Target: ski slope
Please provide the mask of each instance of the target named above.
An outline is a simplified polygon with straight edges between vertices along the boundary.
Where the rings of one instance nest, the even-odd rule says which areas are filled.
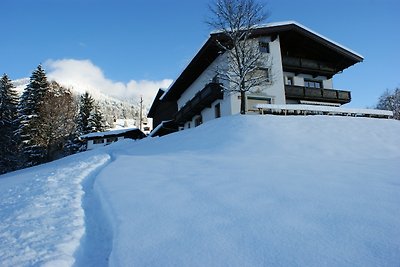
[[[400,122],[392,120],[319,116],[231,116],[212,121],[198,127],[160,138],[150,138],[139,141],[122,141],[95,151],[86,152],[40,166],[0,176],[0,266],[261,266],[400,266]]]

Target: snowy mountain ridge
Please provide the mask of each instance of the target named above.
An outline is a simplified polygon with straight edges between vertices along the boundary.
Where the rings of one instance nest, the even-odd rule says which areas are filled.
[[[103,102],[107,101],[111,101],[117,103],[122,103],[137,104],[139,100],[125,99],[121,99],[108,95],[105,94],[94,88],[87,88],[83,89],[70,86],[66,84],[60,84],[65,87],[69,89],[73,92],[78,95],[80,95],[86,92],[86,91],[97,101]],[[29,83],[30,82],[30,78],[20,78],[22,79],[17,79],[12,81],[12,82],[16,88],[17,91],[21,94],[26,87]]]
[[[139,108],[139,100],[135,103],[133,100],[125,99],[122,100],[105,94],[95,89],[89,89],[88,92],[98,104],[106,120],[111,127],[115,118],[118,119],[138,120]],[[22,78],[12,81],[17,90],[19,94],[22,94],[24,90],[29,83],[31,78]],[[72,93],[78,97],[85,92],[78,88],[62,85],[70,89]],[[144,110],[142,114],[147,114],[146,110]]]
[[[148,138],[138,141],[122,141],[99,149],[70,156],[54,162],[0,176],[0,265],[7,266],[262,266],[398,266],[400,242],[399,190],[400,156],[400,122],[395,120],[326,116],[241,116],[222,117],[206,123],[201,126],[159,138]]]

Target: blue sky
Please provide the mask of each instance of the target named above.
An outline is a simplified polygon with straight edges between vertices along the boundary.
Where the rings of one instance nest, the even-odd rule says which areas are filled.
[[[51,77],[85,79],[87,84],[103,85],[103,91],[112,90],[119,94],[133,90],[138,91],[130,97],[144,95],[150,99],[157,87],[166,86],[175,79],[205,41],[211,29],[204,22],[207,18],[209,0],[132,1],[118,0],[2,0],[0,22],[2,26],[2,35],[0,43],[0,72],[8,74],[12,80],[29,76],[39,63],[43,63]],[[371,107],[384,90],[400,86],[400,52],[398,46],[400,42],[400,0],[338,0],[334,1],[288,0],[268,0],[267,7],[270,13],[269,22],[294,20],[364,56],[364,62],[355,65],[334,77],[334,88],[339,89],[347,89],[352,91],[353,101],[349,106],[358,107]]]

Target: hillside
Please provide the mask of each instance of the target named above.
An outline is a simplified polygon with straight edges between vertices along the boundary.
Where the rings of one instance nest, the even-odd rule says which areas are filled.
[[[231,116],[212,121],[195,128],[160,138],[119,142],[96,151],[85,152],[44,165],[0,176],[0,266],[25,266],[36,265],[59,266],[142,266],[397,266],[400,261],[400,190],[400,122],[392,120],[318,116],[297,117],[259,116]]]
[[[138,120],[140,110],[139,103],[140,99],[135,100],[123,99],[119,99],[105,94],[95,89],[88,90],[89,94],[93,97],[98,105],[105,119],[109,125],[113,125],[114,118],[123,119]],[[30,80],[29,78],[23,78],[12,81],[13,83],[19,93],[22,94],[27,85],[29,84]],[[79,98],[81,94],[86,91],[81,88],[77,88],[63,85],[67,88],[71,89],[76,98]],[[146,110],[142,113],[146,114],[148,112]]]

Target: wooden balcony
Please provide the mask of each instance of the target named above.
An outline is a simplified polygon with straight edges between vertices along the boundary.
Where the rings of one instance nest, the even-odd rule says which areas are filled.
[[[282,61],[284,71],[287,71],[297,73],[302,73],[311,74],[316,76],[320,75],[324,76],[331,77],[339,71],[333,67],[332,64],[325,62],[315,60],[307,59],[293,57],[283,56]]]
[[[210,107],[213,102],[218,99],[223,99],[223,93],[222,89],[221,84],[217,83],[209,83],[200,91],[189,101],[175,114],[175,119],[176,123],[180,124],[191,119],[196,115],[200,114],[201,111],[206,107]]]
[[[351,102],[351,95],[350,91],[338,90],[333,89],[315,88],[311,88],[299,86],[285,85],[285,93],[286,99],[307,100],[311,101],[324,102],[336,103],[345,104]]]

